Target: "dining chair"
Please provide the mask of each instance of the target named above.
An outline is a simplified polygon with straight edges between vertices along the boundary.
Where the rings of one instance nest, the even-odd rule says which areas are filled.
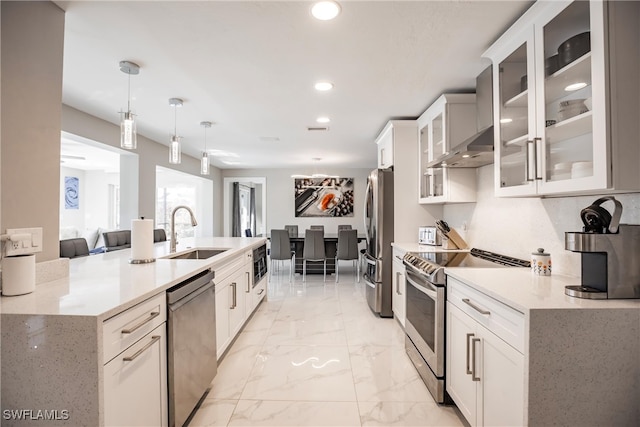
[[[288,231],[290,239],[291,238],[298,237],[298,226],[296,225],[286,225],[285,224],[284,229]]]
[[[154,243],[158,242],[162,242],[167,240],[166,231],[163,229],[155,229],[153,230],[154,238]]]
[[[326,283],[326,258],[324,240],[324,231],[319,229],[307,229],[305,232],[304,246],[303,251],[303,282],[306,282],[306,268],[307,261],[318,262],[323,261],[323,269],[324,275],[323,279]]]
[[[245,229],[245,237],[252,237],[252,230],[250,229]]]
[[[352,226],[348,224],[341,224],[343,225],[338,225],[338,229],[337,227],[338,232],[340,232],[340,230],[351,230],[352,228]]]
[[[89,251],[87,242],[85,238],[74,238],[68,239],[60,240],[59,244],[60,246],[60,258],[74,258],[89,255]]]
[[[272,274],[273,268],[273,261],[280,261],[289,260],[290,262],[289,281],[291,284],[295,262],[295,251],[291,250],[289,234],[287,230],[272,229],[270,235],[271,248],[270,249],[270,265],[271,263],[270,275]]]
[[[337,284],[339,280],[339,260],[348,260],[353,261],[354,265],[356,268],[356,276],[358,283],[360,280],[360,266],[359,257],[360,253],[358,247],[357,230],[347,230],[343,229],[338,232],[337,250],[335,263],[336,279]]]
[[[312,230],[322,230],[324,233],[324,226],[322,225],[311,225],[310,228]]]

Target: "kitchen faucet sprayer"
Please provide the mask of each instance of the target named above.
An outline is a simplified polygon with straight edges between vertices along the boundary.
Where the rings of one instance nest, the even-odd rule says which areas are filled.
[[[170,252],[176,252],[177,238],[177,234],[175,230],[175,216],[176,212],[180,209],[185,209],[189,212],[190,216],[191,224],[193,227],[197,226],[197,221],[192,210],[187,206],[181,205],[176,207],[172,210],[171,217],[171,231],[170,248]]]

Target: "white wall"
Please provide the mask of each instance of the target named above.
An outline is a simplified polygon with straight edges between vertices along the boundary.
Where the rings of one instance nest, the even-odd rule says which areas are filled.
[[[568,231],[581,231],[582,227],[580,216],[581,209],[590,205],[601,196],[591,196],[548,198],[495,198],[494,193],[494,177],[493,164],[478,169],[478,202],[459,205],[444,205],[444,219],[465,237],[471,247],[476,247],[529,260],[531,252],[541,247],[551,254],[554,272],[580,277],[580,254],[564,250],[564,233]],[[622,223],[631,224],[640,224],[640,193],[614,195],[623,205]],[[607,202],[601,206],[612,212],[612,202]],[[468,227],[466,234],[461,232],[465,221]]]
[[[294,180],[291,175],[304,173],[308,172],[298,169],[232,169],[222,170],[223,178],[236,177],[266,177],[266,204],[267,208],[265,228],[268,232],[272,229],[281,229],[287,224],[298,225],[300,233],[313,224],[324,225],[326,233],[337,233],[337,224],[348,224],[364,233],[363,207],[366,184],[366,179],[371,169],[336,168],[336,169],[323,169],[322,173],[348,178],[354,178],[354,217],[316,217],[312,218],[306,217],[295,217]],[[231,209],[231,203],[226,201],[225,208]]]
[[[213,201],[211,207],[204,210],[214,213],[209,217],[204,219],[214,235],[221,235],[222,225],[222,179],[220,169],[211,166],[209,176],[200,176],[200,161],[183,153],[182,158],[182,163],[178,165],[169,165],[168,160],[168,147],[147,138],[142,135],[138,135],[138,147],[135,151],[138,155],[137,198],[137,212],[130,213],[131,218],[143,216],[147,218],[155,218],[156,165],[172,169],[213,181],[212,182]],[[62,129],[72,134],[115,147],[119,147],[120,126],[105,121],[63,104],[62,109]],[[121,224],[126,224],[129,219],[121,217]]]

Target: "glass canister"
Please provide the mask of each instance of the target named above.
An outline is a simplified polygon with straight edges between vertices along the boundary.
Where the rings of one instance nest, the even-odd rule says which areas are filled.
[[[531,270],[533,274],[545,276],[550,276],[552,269],[551,257],[549,253],[545,253],[544,248],[538,248],[537,251],[531,254]]]

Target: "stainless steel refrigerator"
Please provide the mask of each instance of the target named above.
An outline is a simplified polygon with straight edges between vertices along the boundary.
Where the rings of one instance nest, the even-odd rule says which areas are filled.
[[[367,264],[364,275],[364,281],[366,285],[366,296],[368,304],[373,311],[383,317],[393,317],[392,306],[392,253],[391,244],[394,238],[393,179],[393,171],[389,169],[377,169],[372,171],[368,177],[364,209],[366,238],[366,250],[364,256]]]

